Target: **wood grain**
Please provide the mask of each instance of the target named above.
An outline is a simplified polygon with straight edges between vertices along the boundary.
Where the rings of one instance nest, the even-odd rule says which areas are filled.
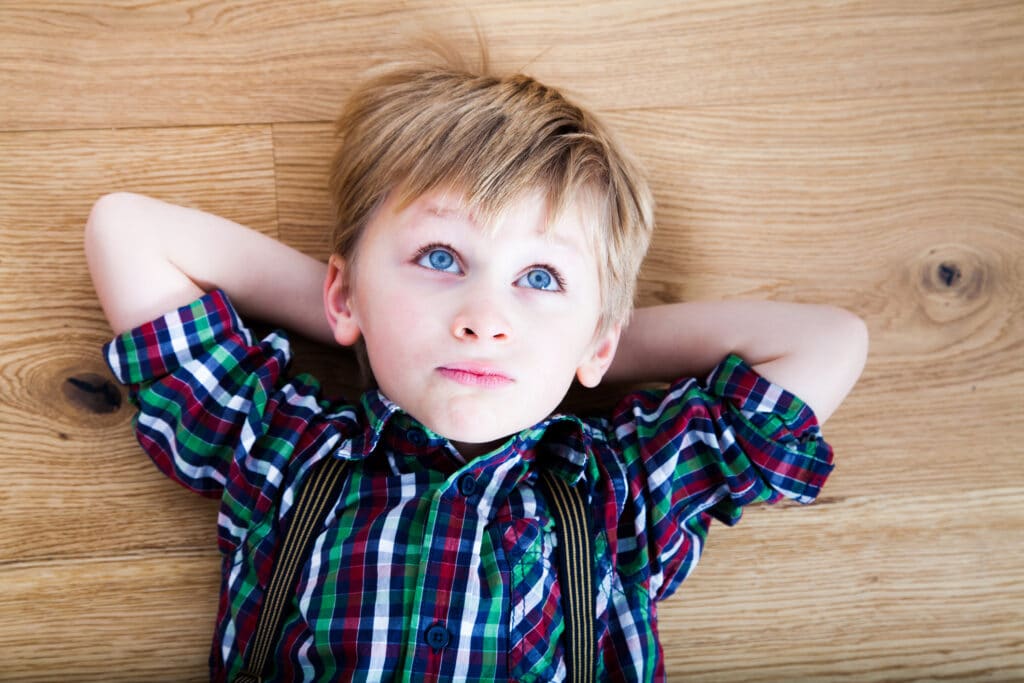
[[[464,3],[409,0],[401,2],[306,2],[285,8],[271,0],[240,3],[169,1],[150,4],[142,12],[129,2],[70,4],[5,3],[0,13],[6,49],[0,55],[0,66],[10,94],[0,115],[0,128],[17,130],[91,127],[225,124],[331,120],[355,73],[369,62],[399,56],[398,34],[431,27],[464,42],[471,41],[474,14],[487,34],[498,68],[528,69],[540,78],[586,94],[592,105],[605,109],[783,103],[862,98],[888,91],[909,95],[950,95],[1022,87],[1024,13],[1017,2],[873,3],[762,3],[709,0],[688,4],[580,0]]]
[[[598,109],[646,166],[658,201],[658,231],[640,279],[640,305],[699,298],[754,298],[829,303],[850,309],[868,321],[872,348],[864,375],[824,430],[839,463],[820,499],[809,508],[788,504],[750,509],[736,528],[714,525],[706,555],[694,575],[658,611],[669,681],[1010,681],[1024,678],[1024,330],[1024,5],[1019,2],[868,3],[632,2],[485,2],[473,7],[500,69],[522,67]],[[226,216],[325,259],[329,219],[325,173],[332,149],[331,123],[358,70],[377,59],[401,55],[393,36],[428,25],[469,40],[472,13],[461,5],[414,2],[167,2],[2,3],[0,10],[0,419],[0,681],[204,680],[219,581],[215,502],[191,494],[162,477],[135,443],[125,389],[113,383],[100,351],[110,334],[86,270],[81,233],[92,202],[103,193],[129,189]],[[334,394],[354,392],[352,356],[295,337],[295,370],[314,372]],[[573,393],[575,405],[604,405],[618,390]]]
[[[68,681],[73,680],[151,680],[208,681],[207,658],[216,611],[219,582],[219,556],[216,551],[197,552],[112,554],[93,560],[55,558],[44,563],[26,563],[2,568],[4,592],[0,593],[0,612],[5,618],[2,678],[8,680]]]

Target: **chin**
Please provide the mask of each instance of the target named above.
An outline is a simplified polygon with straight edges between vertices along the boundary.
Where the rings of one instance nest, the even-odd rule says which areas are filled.
[[[491,429],[484,429],[478,424],[471,426],[455,427],[433,431],[444,436],[450,441],[468,444],[475,444],[484,445],[506,439],[518,430],[509,431],[498,427]]]
[[[446,415],[439,421],[438,428],[428,424],[433,431],[446,437],[451,441],[469,444],[491,444],[497,441],[502,441],[519,432],[523,427],[518,427],[509,421],[506,416],[501,416],[469,410]]]

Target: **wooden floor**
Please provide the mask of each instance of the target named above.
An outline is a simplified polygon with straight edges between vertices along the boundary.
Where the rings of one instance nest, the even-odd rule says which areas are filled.
[[[868,321],[872,350],[860,383],[824,429],[839,464],[816,505],[751,508],[737,528],[714,525],[704,562],[658,616],[671,681],[1024,681],[1024,2],[1014,2],[593,2],[474,2],[498,68],[524,70],[571,93],[606,116],[647,165],[657,194],[659,230],[641,278],[640,303],[743,297],[836,304]],[[333,118],[360,68],[378,57],[398,54],[393,35],[423,21],[469,41],[473,22],[464,8],[432,2],[25,2],[0,2],[0,679],[14,681],[204,681],[219,580],[215,503],[194,497],[161,476],[133,440],[126,403],[115,410],[100,347],[111,336],[86,272],[81,233],[92,202],[106,191],[136,191],[228,216],[326,260],[326,172]],[[344,383],[325,348],[300,341],[298,367]]]

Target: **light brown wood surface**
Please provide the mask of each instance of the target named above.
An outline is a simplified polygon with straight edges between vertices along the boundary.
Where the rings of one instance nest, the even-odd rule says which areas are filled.
[[[837,468],[816,504],[751,508],[735,529],[714,524],[702,565],[658,614],[669,681],[1012,681],[1024,676],[1024,2],[505,2],[486,0],[472,5],[500,70],[522,68],[601,112],[646,165],[658,200],[658,232],[642,274],[640,305],[689,299],[746,297],[836,304],[868,322],[872,346],[865,374],[823,431],[836,452]],[[381,56],[398,55],[393,33],[421,22],[470,41],[473,27],[465,7],[427,2],[148,2],[144,3],[0,2],[0,549],[0,681],[204,681],[219,582],[215,503],[192,495],[162,477],[133,440],[127,403],[110,413],[101,387],[111,378],[99,351],[110,335],[87,273],[81,234],[92,202],[106,191],[133,190],[229,217],[325,259],[328,213],[324,174],[331,149],[331,122],[360,68]],[[297,340],[297,365],[342,388],[352,365],[313,343]]]

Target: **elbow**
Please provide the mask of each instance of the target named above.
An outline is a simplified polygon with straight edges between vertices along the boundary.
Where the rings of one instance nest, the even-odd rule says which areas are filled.
[[[92,204],[85,226],[83,235],[85,252],[91,269],[100,254],[112,251],[120,252],[130,243],[144,239],[145,222],[141,218],[147,210],[145,203],[150,199],[144,195],[125,191],[118,191],[102,195]]]
[[[118,216],[124,214],[126,204],[133,195],[127,192],[114,192],[100,196],[93,204],[86,222],[84,236],[87,255],[90,250],[95,248],[103,235],[110,232],[118,223]]]
[[[103,195],[96,200],[92,206],[85,224],[83,239],[86,259],[94,279],[98,274],[99,267],[104,254],[117,239],[114,233],[118,225],[123,224],[124,206],[130,193],[116,192]]]
[[[86,261],[95,292],[108,321],[116,331],[131,326],[125,324],[121,315],[125,300],[130,300],[130,290],[124,283],[138,280],[139,269],[135,266],[141,262],[154,263],[154,259],[144,260],[148,253],[140,247],[139,229],[139,201],[144,196],[126,192],[114,192],[100,196],[92,206],[84,228],[83,243]]]
[[[813,389],[808,390],[820,426],[836,411],[850,393],[860,377],[866,364],[869,348],[869,331],[867,323],[854,313],[842,308],[832,307],[834,315],[829,322],[829,331],[820,339],[814,373],[816,377],[809,384]]]
[[[111,216],[114,211],[119,200],[118,193],[111,193],[100,196],[92,205],[84,227],[84,246],[87,259],[91,270],[95,274],[95,259],[102,244],[103,236],[109,229],[111,222]]]
[[[845,309],[840,309],[842,321],[839,327],[846,341],[846,354],[851,370],[855,373],[853,377],[854,382],[861,373],[866,364],[870,342],[869,328],[865,320],[853,313]]]
[[[830,306],[836,316],[830,324],[832,328],[829,338],[833,340],[832,345],[835,360],[839,361],[837,366],[842,368],[848,389],[851,389],[864,368],[867,360],[870,342],[868,325],[861,317],[846,309],[834,306]]]
[[[851,312],[841,308],[841,314],[836,326],[838,341],[835,347],[839,354],[835,365],[836,369],[834,405],[833,410],[849,395],[859,379],[866,365],[869,351],[870,338],[868,325],[862,318]]]
[[[119,217],[125,216],[132,207],[137,205],[140,199],[145,199],[143,195],[125,191],[117,191],[102,195],[93,203],[86,224],[87,233],[103,229],[108,226],[119,224]]]
[[[114,324],[111,317],[113,293],[116,289],[112,281],[117,263],[114,253],[119,242],[115,229],[119,223],[118,214],[123,213],[124,193],[116,193],[104,194],[96,200],[92,206],[85,224],[83,239],[83,244],[87,266],[98,299],[109,321]]]

